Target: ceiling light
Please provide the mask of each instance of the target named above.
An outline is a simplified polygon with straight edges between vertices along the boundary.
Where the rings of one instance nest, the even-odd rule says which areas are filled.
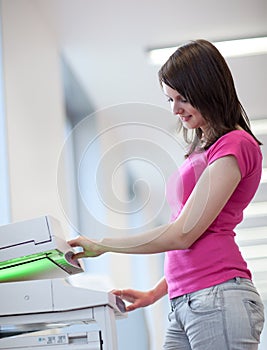
[[[251,38],[213,42],[212,42],[217,48],[225,58],[232,57],[245,56],[263,54],[267,53],[267,37],[257,37],[255,38]],[[165,63],[172,53],[176,50],[178,46],[174,47],[169,47],[149,50],[149,56],[152,64],[161,65]]]

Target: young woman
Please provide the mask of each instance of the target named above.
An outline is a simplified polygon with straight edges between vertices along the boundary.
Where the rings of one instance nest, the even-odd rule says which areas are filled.
[[[219,52],[210,42],[203,40],[196,40],[178,48],[159,71],[159,79],[164,93],[167,97],[173,113],[177,118],[188,145],[188,150],[181,168],[171,176],[167,185],[167,197],[172,211],[171,222],[134,237],[118,239],[107,238],[98,243],[81,236],[69,242],[72,247],[82,247],[83,251],[75,255],[76,258],[93,257],[108,252],[116,252],[130,254],[144,254],[166,252],[165,267],[165,276],[152,290],[143,292],[130,289],[113,291],[131,304],[127,307],[129,311],[152,304],[168,293],[171,305],[170,321],[165,340],[164,349],[203,350],[257,350],[264,321],[263,305],[260,297],[251,280],[251,274],[234,240],[234,229],[242,220],[244,210],[252,199],[258,187],[261,175],[262,157],[258,141],[250,129],[248,118],[238,99],[230,71],[224,59]]]

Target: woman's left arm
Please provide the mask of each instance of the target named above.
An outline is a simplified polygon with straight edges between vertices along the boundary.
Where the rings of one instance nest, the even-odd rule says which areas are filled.
[[[92,257],[98,256],[107,252],[113,252],[129,254],[147,254],[158,253],[173,250],[187,249],[201,236],[216,218],[227,202],[233,193],[241,179],[241,174],[235,156],[226,156],[216,160],[204,170],[178,218],[174,222],[161,226],[157,227],[144,233],[132,237],[112,238],[105,238],[99,242],[92,241],[82,236],[68,242],[73,247],[82,247],[83,251],[74,255],[75,258]]]

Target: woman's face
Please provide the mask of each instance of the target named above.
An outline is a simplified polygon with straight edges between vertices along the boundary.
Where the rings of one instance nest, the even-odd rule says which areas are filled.
[[[188,129],[192,129],[201,128],[205,135],[205,130],[207,127],[207,123],[199,111],[192,106],[188,101],[175,90],[164,83],[162,83],[163,92],[167,97],[170,103],[171,109],[174,115],[177,115],[180,119],[184,127]]]

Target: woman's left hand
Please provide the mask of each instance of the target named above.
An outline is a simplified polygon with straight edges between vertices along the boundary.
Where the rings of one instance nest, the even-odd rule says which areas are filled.
[[[74,259],[76,259],[88,257],[97,257],[101,255],[106,252],[105,248],[100,244],[89,239],[83,236],[80,236],[76,238],[67,242],[72,247],[80,247],[84,250],[82,252],[76,253],[73,256]]]

